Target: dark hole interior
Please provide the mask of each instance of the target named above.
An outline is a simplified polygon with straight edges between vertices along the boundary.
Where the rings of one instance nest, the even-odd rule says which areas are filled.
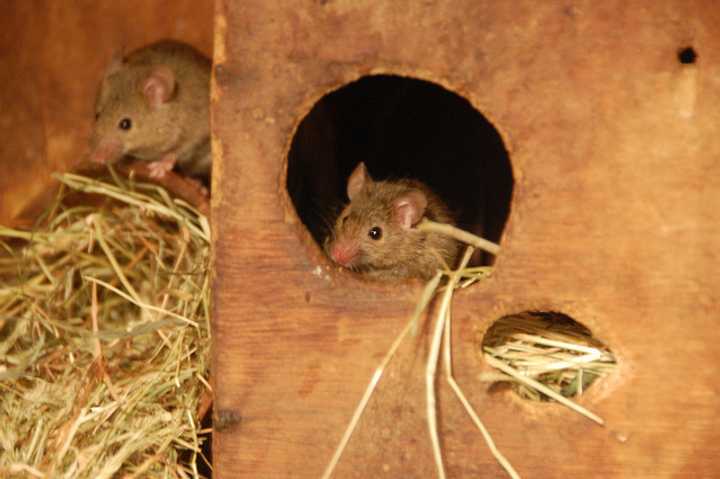
[[[287,188],[298,214],[317,242],[322,245],[342,207],[347,203],[346,185],[349,175],[359,162],[364,161],[373,179],[412,178],[424,182],[445,200],[458,219],[458,226],[498,243],[509,213],[513,184],[512,172],[507,152],[497,131],[466,99],[434,83],[406,77],[379,75],[364,77],[324,96],[301,122],[291,144],[288,160]],[[493,259],[486,257],[479,261],[488,265]]]
[[[679,50],[678,53],[678,60],[683,64],[694,64],[697,58],[697,54],[692,47],[687,47]]]

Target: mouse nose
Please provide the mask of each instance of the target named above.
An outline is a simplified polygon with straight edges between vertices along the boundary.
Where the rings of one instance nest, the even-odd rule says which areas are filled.
[[[98,163],[105,163],[112,162],[122,155],[122,142],[115,140],[101,140],[98,144],[93,146],[90,157],[91,161]]]
[[[358,252],[358,248],[356,245],[348,244],[344,244],[336,244],[331,248],[330,255],[333,261],[341,265],[346,267],[352,264],[353,260],[357,257]]]

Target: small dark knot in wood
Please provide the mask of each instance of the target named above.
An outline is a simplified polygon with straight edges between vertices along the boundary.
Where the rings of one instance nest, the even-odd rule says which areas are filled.
[[[237,411],[230,409],[222,409],[217,412],[213,421],[213,427],[215,431],[221,431],[229,429],[234,428],[241,423],[241,415]]]

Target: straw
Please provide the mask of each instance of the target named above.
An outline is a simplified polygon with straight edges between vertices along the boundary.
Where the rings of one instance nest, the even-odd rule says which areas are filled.
[[[199,432],[201,398],[207,393],[210,337],[209,320],[209,225],[207,219],[186,203],[172,198],[162,187],[119,179],[99,180],[66,173],[57,177],[65,187],[56,202],[33,231],[22,231],[0,226],[0,453],[0,477],[24,478],[202,477],[197,462],[205,437]],[[79,191],[96,194],[113,200],[101,206],[67,206],[65,194]]]

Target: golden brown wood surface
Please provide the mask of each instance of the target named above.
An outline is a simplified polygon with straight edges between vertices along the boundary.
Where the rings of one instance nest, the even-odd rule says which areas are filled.
[[[3,12],[0,18],[0,131],[2,135],[0,146],[0,224],[18,223],[20,216],[33,217],[34,203],[41,202],[52,183],[50,173],[71,168],[83,161],[93,117],[96,91],[104,70],[114,54],[126,52],[158,39],[171,37],[191,43],[209,55],[212,51],[213,3],[188,0],[134,0],[117,2],[108,0],[38,1],[12,0],[3,3]]]
[[[216,60],[213,117],[215,172],[213,203],[214,257],[214,298],[215,478],[319,478],[376,366],[413,309],[419,286],[376,287],[335,271],[300,223],[285,190],[286,154],[296,125],[322,95],[368,73],[395,73],[434,81],[468,98],[501,132],[510,153],[516,180],[511,212],[494,278],[458,295],[454,313],[455,367],[459,381],[501,449],[523,477],[675,478],[716,476],[720,468],[720,387],[716,375],[718,359],[720,155],[720,11],[713,1],[500,2],[484,1],[377,2],[221,0],[216,19]],[[477,341],[493,321],[505,314],[535,309],[564,312],[589,327],[619,357],[618,371],[590,389],[579,402],[607,420],[602,428],[557,404],[529,404],[507,393],[493,394],[476,378],[486,367],[477,352]],[[424,333],[406,343],[371,402],[336,471],[336,478],[436,477],[426,428],[422,377],[427,340]],[[447,385],[439,379],[440,427],[449,477],[506,477]],[[683,66],[676,51],[689,46],[697,50],[697,63]]]

